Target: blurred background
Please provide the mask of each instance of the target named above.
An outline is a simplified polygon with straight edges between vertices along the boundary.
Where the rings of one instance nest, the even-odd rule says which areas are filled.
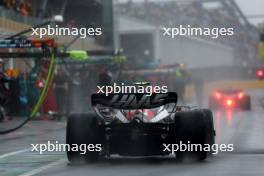
[[[48,138],[64,140],[65,119],[69,113],[78,112],[86,112],[90,110],[90,95],[96,91],[98,85],[108,85],[114,82],[131,84],[138,81],[146,81],[154,85],[167,85],[170,91],[176,91],[179,95],[179,105],[201,106],[205,108],[209,107],[209,98],[218,89],[240,90],[251,97],[251,111],[242,112],[227,108],[214,111],[217,134],[217,142],[232,142],[238,145],[238,153],[258,153],[262,157],[257,160],[250,158],[250,163],[236,163],[234,167],[222,163],[228,171],[242,175],[242,171],[251,175],[252,167],[263,163],[263,134],[264,82],[264,0],[116,0],[16,0],[0,0],[0,38],[3,39],[38,24],[43,23],[56,15],[62,16],[63,20],[59,27],[95,28],[101,27],[103,32],[102,36],[90,36],[84,39],[76,38],[69,36],[53,36],[60,48],[84,50],[92,57],[86,62],[73,61],[68,58],[58,58],[58,62],[53,83],[48,92],[47,97],[38,114],[37,120],[29,124],[20,132],[1,138],[0,153],[5,154],[26,145],[30,135],[33,142],[44,141]],[[49,58],[19,58],[0,58],[0,92],[1,116],[0,129],[3,130],[11,128],[21,123],[28,115],[37,101],[44,85],[49,63]],[[191,27],[212,28],[234,28],[234,36],[220,36],[215,39],[204,36],[181,36],[173,39],[163,36],[163,27],[176,27],[180,25],[191,25]],[[37,159],[38,165],[29,162],[30,167],[18,166],[18,174],[64,157],[64,153],[55,157],[47,155],[47,161],[41,162]],[[218,164],[211,166],[205,165],[206,170],[198,172],[205,174],[212,173],[211,168],[218,169]],[[13,52],[17,51],[28,52],[25,48],[20,50],[0,48],[0,53]],[[6,175],[10,174],[9,165],[2,165],[0,156],[0,168],[6,171]],[[59,171],[55,172],[50,171],[49,176],[55,173],[66,174],[62,167],[57,167]],[[263,170],[258,167],[254,169],[258,171],[256,175],[263,175]],[[143,164],[148,171],[153,169],[153,165]],[[230,157],[233,163],[244,157]],[[37,39],[29,33],[22,37]],[[7,163],[12,162],[15,158],[7,158]],[[133,170],[134,162],[132,166],[124,169]],[[73,170],[67,174],[75,174]],[[102,170],[108,172],[110,168]],[[24,155],[17,157],[23,159]],[[169,165],[163,169],[168,170]],[[43,136],[37,139],[37,135]],[[14,147],[17,143],[19,147]],[[224,170],[219,170],[220,174]]]

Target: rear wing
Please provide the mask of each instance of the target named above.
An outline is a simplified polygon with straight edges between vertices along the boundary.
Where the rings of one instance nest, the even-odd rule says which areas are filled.
[[[155,108],[171,103],[177,103],[177,93],[173,92],[170,92],[166,93],[153,93],[152,95],[141,93],[114,94],[108,94],[108,96],[105,95],[107,94],[94,94],[92,95],[91,100],[92,106],[102,105],[103,106],[112,108],[117,109],[128,109],[126,110],[133,109],[150,109]]]

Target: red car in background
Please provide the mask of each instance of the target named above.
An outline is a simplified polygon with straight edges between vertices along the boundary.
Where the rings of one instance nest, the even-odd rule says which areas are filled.
[[[263,80],[264,78],[264,68],[260,68],[256,70],[256,75],[258,79]]]
[[[249,95],[243,91],[238,89],[223,89],[219,90],[215,90],[214,92],[212,92],[209,98],[209,108],[214,109],[235,109],[246,110],[251,110],[251,99]]]

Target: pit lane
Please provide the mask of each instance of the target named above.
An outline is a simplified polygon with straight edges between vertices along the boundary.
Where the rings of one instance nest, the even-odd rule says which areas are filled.
[[[234,143],[234,152],[223,152],[215,156],[209,157],[205,162],[178,163],[171,157],[156,157],[144,158],[114,157],[110,159],[106,159],[94,164],[78,166],[69,165],[64,152],[52,152],[42,155],[28,151],[31,143],[46,143],[48,140],[53,141],[57,140],[63,143],[65,140],[65,122],[43,121],[35,121],[31,122],[24,128],[14,133],[0,137],[0,176],[20,175],[24,176],[37,175],[45,176],[98,175],[103,176],[116,175],[140,176],[155,175],[179,175],[184,176],[195,175],[227,175],[238,176],[242,175],[249,176],[260,176],[264,174],[264,120],[263,116],[264,110],[261,106],[259,100],[263,95],[263,91],[253,91],[249,93],[252,97],[252,111],[247,112],[237,111],[214,111],[215,130],[217,134],[216,143]]]

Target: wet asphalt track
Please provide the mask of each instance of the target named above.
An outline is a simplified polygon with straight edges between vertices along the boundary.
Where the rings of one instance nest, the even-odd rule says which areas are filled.
[[[33,121],[25,128],[12,134],[0,136],[0,176],[22,175],[25,176],[35,175],[48,176],[78,176],[80,175],[103,176],[168,176],[177,175],[184,176],[201,176],[223,175],[234,176],[264,176],[264,109],[260,106],[259,99],[264,96],[262,91],[251,92],[253,109],[249,112],[242,112],[224,111],[214,112],[215,127],[217,134],[216,143],[233,143],[235,148],[234,152],[224,152],[209,158],[203,162],[179,163],[175,162],[174,158],[170,157],[158,157],[149,159],[139,158],[126,158],[116,157],[104,160],[95,164],[79,166],[73,166],[68,164],[65,154],[61,152],[46,153],[42,155],[34,152],[27,151],[30,147],[30,143],[45,143],[49,140],[64,142],[65,138],[65,123],[61,122],[53,122]]]

